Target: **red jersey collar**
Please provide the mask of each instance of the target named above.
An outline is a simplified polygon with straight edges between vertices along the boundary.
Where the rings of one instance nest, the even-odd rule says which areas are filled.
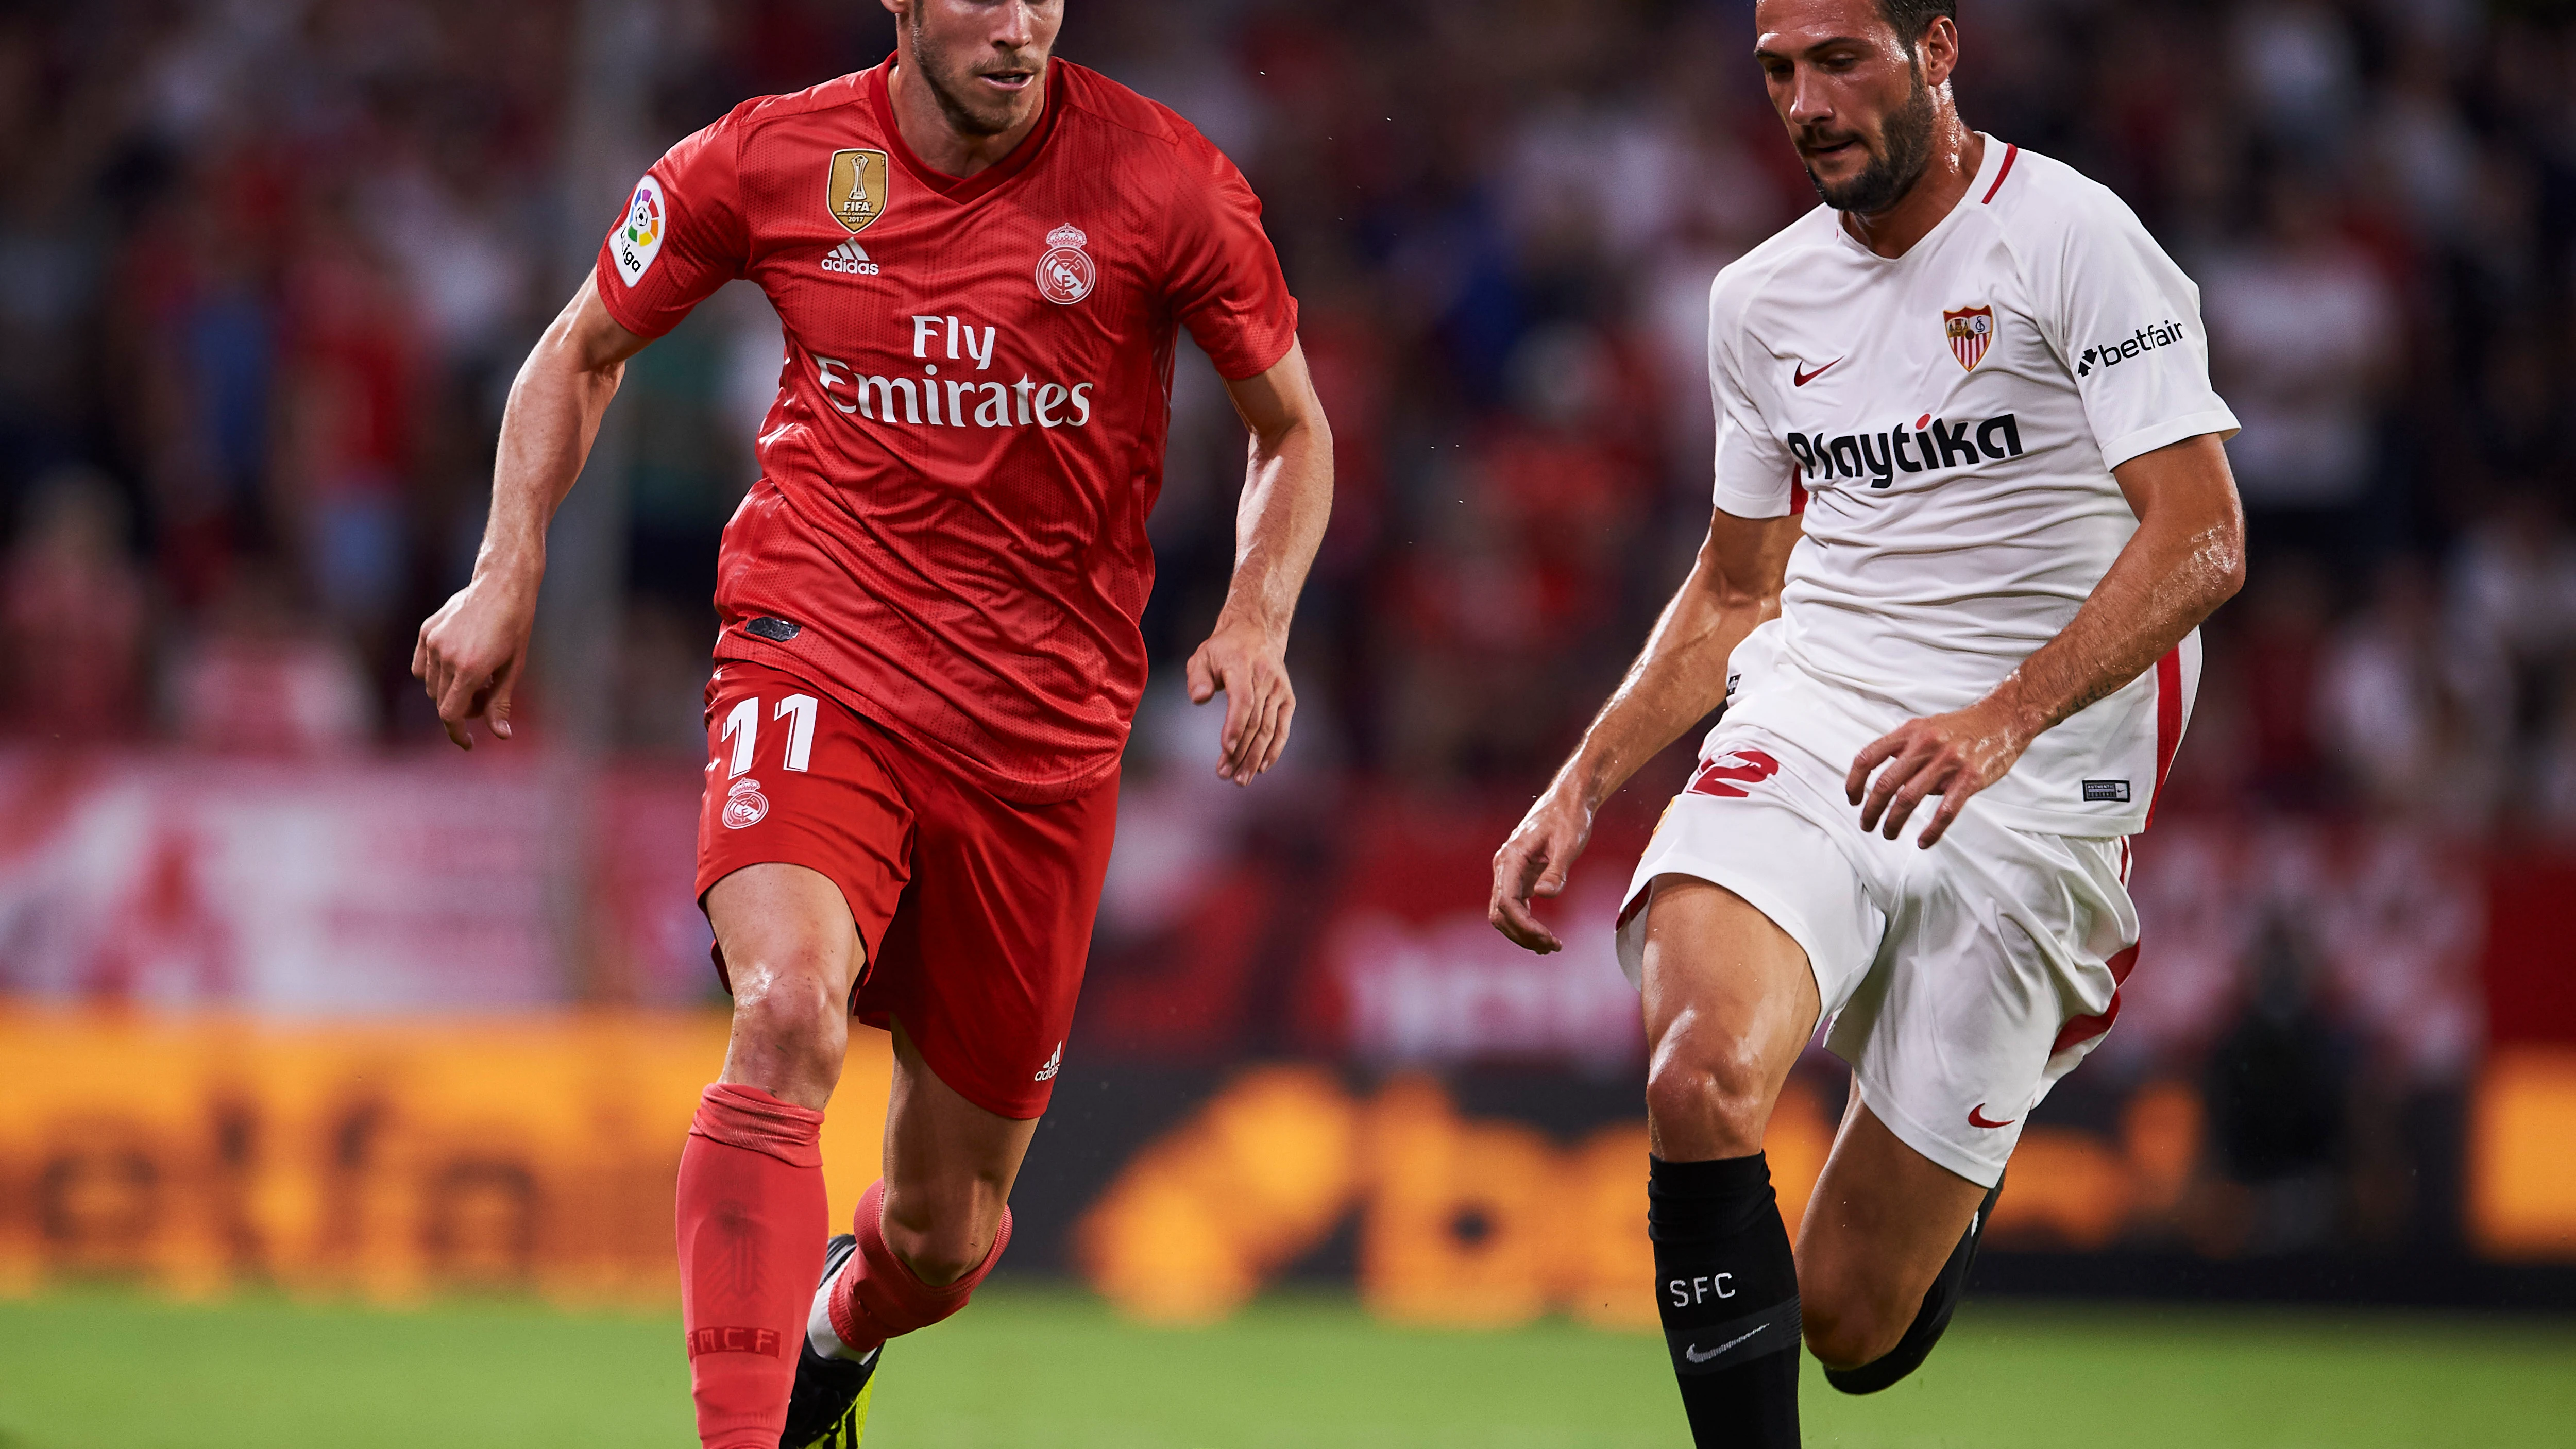
[[[891,105],[890,80],[897,58],[893,55],[867,73],[866,87],[869,103],[885,138],[888,152],[926,187],[955,202],[965,204],[999,187],[1035,163],[1054,131],[1062,105],[1063,88],[1060,64],[1050,58],[1044,79],[1048,92],[1038,124],[1004,159],[968,177],[957,177],[935,169],[920,158],[904,140]]]

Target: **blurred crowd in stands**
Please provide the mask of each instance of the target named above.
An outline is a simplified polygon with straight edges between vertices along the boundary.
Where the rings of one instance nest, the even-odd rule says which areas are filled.
[[[881,58],[892,27],[874,0],[23,0],[0,9],[0,724],[21,742],[153,742],[296,759],[429,749],[439,735],[407,672],[414,628],[469,572],[509,379],[650,158],[749,95],[798,89]],[[2313,832],[2278,850],[2188,819],[2401,824],[2423,839],[2576,838],[2576,19],[2540,0],[1964,0],[1961,105],[1972,125],[2075,165],[2123,194],[2200,283],[2219,385],[2247,426],[2230,448],[2252,523],[2251,585],[2209,628],[2209,667],[2170,805],[2187,824],[2140,898],[2180,928],[2105,1074],[2149,1071],[2169,1050],[2207,1055],[2216,1099],[2333,1116],[2356,1053],[2377,1054],[2386,1090],[2451,1101],[2477,1045],[2473,891],[2436,886],[2460,861],[2372,847],[2321,897]],[[1815,202],[1750,63],[1750,0],[1071,0],[1061,51],[1176,107],[1249,173],[1304,311],[1302,335],[1338,436],[1338,503],[1294,646],[1302,710],[1288,768],[1356,790],[1254,793],[1273,814],[1387,789],[1518,807],[1618,675],[1705,530],[1712,428],[1704,369],[1706,288],[1714,271]],[[683,769],[698,756],[716,537],[752,472],[751,436],[776,380],[777,325],[755,291],[735,286],[631,365],[605,466],[621,605],[603,635],[617,749]],[[1214,726],[1159,688],[1141,723],[1097,963],[1099,1024],[1116,1023],[1122,971],[1163,1019],[1174,924],[1195,913],[1243,937],[1244,980],[1273,979],[1234,887],[1300,900],[1332,831],[1228,816],[1205,772]],[[1203,362],[1182,365],[1148,640],[1168,667],[1211,621],[1225,587],[1242,433]],[[2305,1119],[2217,1125],[2252,1142],[2322,1140]],[[2274,880],[2214,917],[2208,885],[2249,876]],[[2342,1001],[2343,1037],[2303,1029],[2319,1000]],[[527,694],[542,739],[550,671],[540,655]]]
[[[866,0],[661,0],[639,7],[547,0],[35,0],[0,16],[0,642],[9,726],[36,739],[173,738],[231,750],[358,750],[430,737],[405,677],[413,626],[468,570],[503,396],[519,357],[576,280],[623,180],[572,174],[584,47],[612,11],[651,16],[634,73],[615,77],[648,134],[623,139],[639,162],[745,95],[798,88],[881,56],[891,28]],[[1745,0],[1203,0],[1074,0],[1061,49],[1175,105],[1239,160],[1264,198],[1340,443],[1340,500],[1298,640],[1307,762],[1416,783],[1524,786],[1538,778],[1624,662],[1688,556],[1708,504],[1703,292],[1714,270],[1814,201],[1757,85]],[[2201,282],[2220,384],[2248,426],[2232,448],[2256,539],[2252,587],[2212,628],[2212,669],[2179,788],[2194,799],[2576,832],[2576,536],[2569,518],[2576,388],[2576,32],[2531,7],[2439,0],[2120,5],[2104,0],[1970,0],[1961,96],[1972,123],[2071,163],[2120,190]],[[626,597],[616,715],[628,746],[693,751],[714,539],[750,471],[750,428],[774,378],[774,324],[755,295],[729,296],[635,368],[624,504]],[[1215,387],[1183,368],[1151,642],[1177,659],[1222,595],[1240,442]]]

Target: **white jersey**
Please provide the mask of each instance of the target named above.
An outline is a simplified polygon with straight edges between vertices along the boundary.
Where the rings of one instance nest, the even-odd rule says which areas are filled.
[[[1840,761],[1907,719],[1969,706],[2068,624],[2137,527],[2110,469],[2136,456],[2199,434],[2233,435],[2238,423],[2211,385],[2197,290],[2115,195],[2064,165],[1988,138],[1979,174],[1955,209],[1901,258],[1879,257],[1852,238],[1831,208],[1816,208],[1721,273],[1712,288],[1710,354],[1718,427],[1715,504],[1737,517],[1778,517],[1803,506],[1804,535],[1788,561],[1781,617],[1759,628],[1733,655],[1727,725],[1761,725]],[[2142,677],[2040,736],[2007,776],[1977,798],[2002,824],[2065,835],[2118,836],[2140,830],[2182,732],[2200,669],[2197,634]]]

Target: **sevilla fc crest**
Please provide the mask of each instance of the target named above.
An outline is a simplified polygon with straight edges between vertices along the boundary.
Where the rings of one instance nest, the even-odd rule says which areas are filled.
[[[1943,318],[1948,345],[1964,370],[1973,371],[1987,351],[1994,331],[1994,315],[1991,305],[1944,311]]]

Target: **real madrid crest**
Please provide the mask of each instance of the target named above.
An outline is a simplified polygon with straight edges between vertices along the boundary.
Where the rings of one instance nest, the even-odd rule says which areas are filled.
[[[1048,249],[1040,258],[1034,275],[1041,296],[1054,303],[1069,305],[1080,302],[1090,293],[1096,283],[1097,275],[1094,262],[1083,249],[1088,237],[1083,231],[1067,223],[1047,234]]]
[[[883,214],[890,194],[889,158],[885,151],[872,149],[844,149],[832,154],[826,189],[826,203],[834,218],[851,233],[861,232]]]
[[[1973,371],[1987,351],[1994,331],[1994,314],[1991,305],[1944,311],[1943,318],[1948,345],[1964,370]]]
[[[722,823],[729,829],[743,829],[759,823],[769,812],[769,803],[756,778],[746,776],[732,782],[728,789],[726,800],[721,812]]]

